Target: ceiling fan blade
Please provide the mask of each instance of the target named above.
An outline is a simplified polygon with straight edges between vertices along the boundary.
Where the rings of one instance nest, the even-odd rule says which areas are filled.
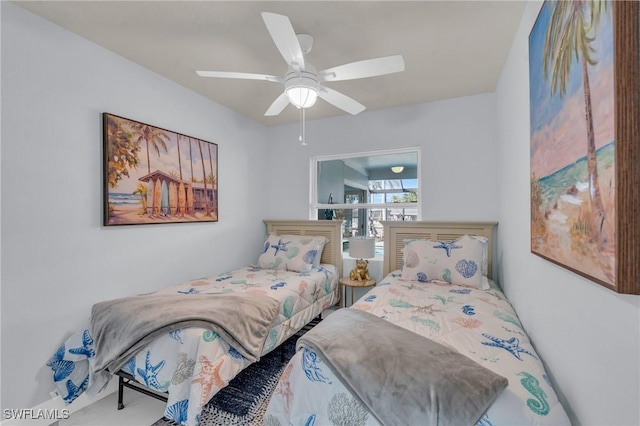
[[[405,67],[404,60],[401,54],[400,55],[389,56],[349,63],[324,70],[319,73],[322,81],[340,81],[377,76],[404,71]]]
[[[287,63],[297,70],[304,70],[305,66],[302,49],[296,35],[288,16],[267,12],[263,12],[262,17],[273,40],[276,46]]]
[[[237,79],[242,79],[263,80],[282,83],[283,79],[280,77],[270,75],[238,72],[211,71],[196,71],[197,74],[202,77],[232,78]]]
[[[353,115],[355,115],[361,112],[367,108],[355,100],[335,90],[325,86],[320,86],[319,96],[324,100],[338,108],[339,108]]]
[[[279,115],[289,103],[287,95],[283,92],[271,105],[265,113],[264,116],[272,116]]]

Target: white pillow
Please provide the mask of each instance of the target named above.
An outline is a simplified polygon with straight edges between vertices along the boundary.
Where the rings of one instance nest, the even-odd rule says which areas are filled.
[[[466,235],[466,237],[477,240],[483,245],[482,266],[482,276],[488,277],[488,238],[483,236],[478,236]]]
[[[403,250],[402,279],[415,280],[424,282],[433,281],[443,281],[452,284],[464,285],[482,289],[488,289],[489,285],[486,275],[487,264],[486,257],[487,249],[486,238],[466,235],[453,242],[425,240],[415,240],[407,241]]]
[[[264,269],[274,269],[287,270],[297,272],[308,272],[313,268],[319,266],[320,260],[324,246],[327,240],[326,237],[318,236],[284,235],[269,234],[265,241],[263,252],[258,259],[257,266]]]

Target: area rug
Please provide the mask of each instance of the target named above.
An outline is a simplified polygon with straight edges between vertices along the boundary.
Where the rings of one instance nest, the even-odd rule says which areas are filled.
[[[295,344],[298,338],[314,325],[316,321],[287,340],[278,348],[261,358],[259,362],[252,364],[230,381],[228,386],[224,388],[211,399],[203,408],[201,416],[200,426],[245,426],[262,425],[267,406],[281,374],[289,360],[295,354]],[[162,417],[151,426],[175,426],[179,424]]]

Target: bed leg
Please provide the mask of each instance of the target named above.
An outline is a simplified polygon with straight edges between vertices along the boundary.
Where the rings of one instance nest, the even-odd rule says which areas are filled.
[[[118,396],[118,401],[117,408],[118,410],[122,410],[124,408],[123,399],[124,382],[124,378],[121,376],[117,376],[119,377]]]

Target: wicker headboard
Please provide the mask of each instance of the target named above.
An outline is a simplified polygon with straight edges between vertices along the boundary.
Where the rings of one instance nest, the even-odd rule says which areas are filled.
[[[498,223],[494,222],[448,222],[398,221],[386,221],[382,223],[384,227],[384,275],[401,268],[402,254],[405,239],[427,239],[443,241],[452,241],[466,234],[471,235],[488,237],[488,278],[492,278],[493,240],[493,232]]]
[[[324,248],[321,259],[321,263],[334,264],[338,269],[339,277],[342,277],[342,221],[336,220],[263,220],[267,228],[267,233],[274,233],[282,235],[286,234],[291,235],[300,235],[325,236],[328,240]]]

